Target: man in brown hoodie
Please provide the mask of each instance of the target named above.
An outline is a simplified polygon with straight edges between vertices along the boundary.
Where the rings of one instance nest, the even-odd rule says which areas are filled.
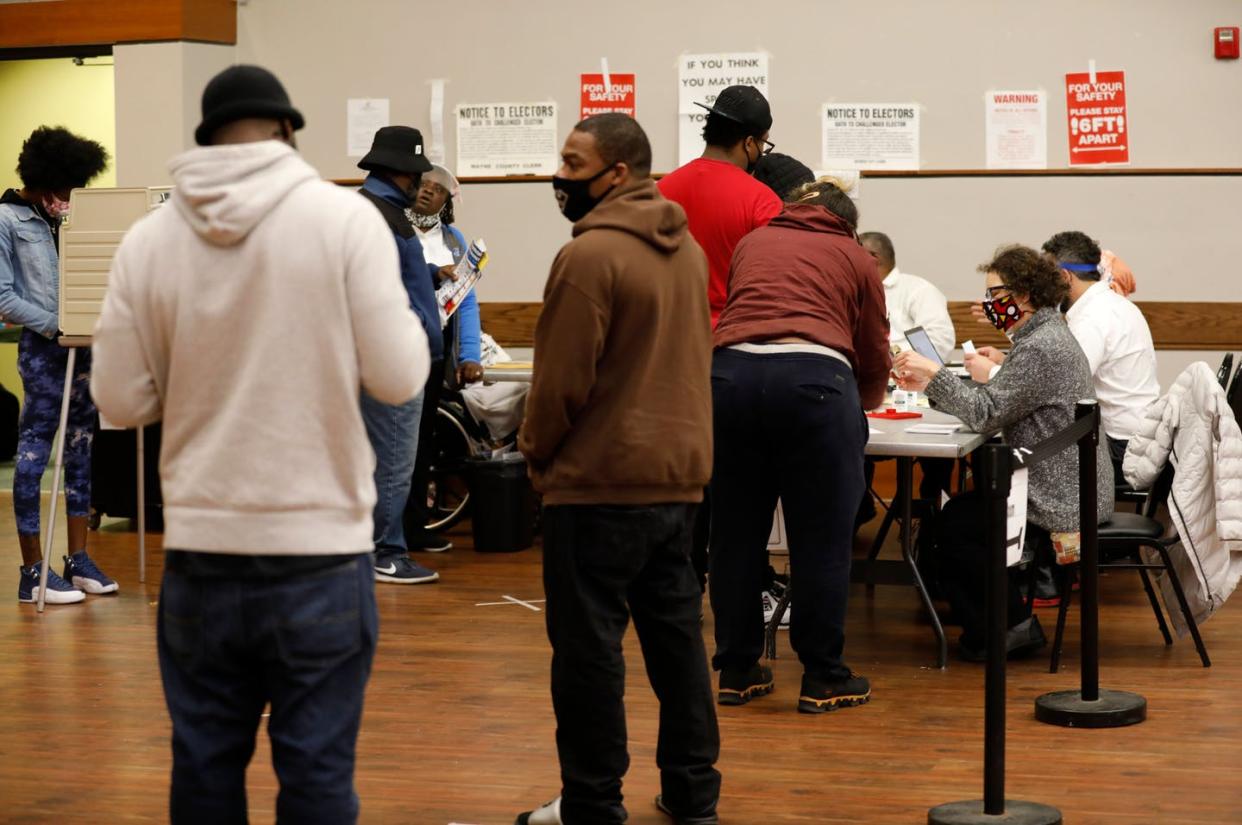
[[[717,823],[719,738],[700,626],[701,592],[689,558],[694,512],[711,472],[711,343],[706,258],[689,233],[682,207],[663,198],[649,176],[652,151],[642,128],[629,116],[607,113],[579,122],[562,149],[563,164],[553,184],[563,213],[574,222],[572,241],[562,248],[551,267],[535,337],[536,365],[519,446],[530,462],[533,483],[544,494],[544,581],[547,599],[547,631],[553,650],[551,685],[563,786],[560,799],[518,817],[518,825],[622,823],[626,818],[620,783],[627,766],[622,637],[632,615],[653,688],[661,704],[657,757],[662,791],[655,804],[682,825]]]

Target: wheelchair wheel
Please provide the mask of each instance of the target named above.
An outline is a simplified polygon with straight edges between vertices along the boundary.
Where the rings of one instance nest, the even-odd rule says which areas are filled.
[[[459,522],[466,515],[470,496],[465,474],[467,460],[472,454],[472,441],[463,424],[443,407],[439,407],[436,412],[438,419],[435,431],[434,450],[430,470],[428,487],[426,491],[429,517],[426,529],[433,532],[446,530]]]

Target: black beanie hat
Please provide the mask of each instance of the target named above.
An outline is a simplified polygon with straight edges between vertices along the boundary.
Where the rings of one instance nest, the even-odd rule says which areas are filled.
[[[195,139],[198,145],[208,145],[214,132],[221,127],[238,120],[249,118],[261,118],[290,121],[294,130],[301,130],[305,124],[303,116],[292,105],[283,85],[270,71],[255,65],[235,65],[217,74],[207,85],[201,98],[202,121],[195,131]]]
[[[769,187],[784,201],[792,190],[801,185],[816,180],[812,170],[791,156],[773,152],[760,157],[755,168],[754,177]]]

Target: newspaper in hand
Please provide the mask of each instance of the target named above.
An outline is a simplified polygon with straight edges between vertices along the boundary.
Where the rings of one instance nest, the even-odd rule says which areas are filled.
[[[440,319],[442,329],[480,278],[489,260],[486,246],[482,239],[476,239],[471,244],[456,269],[457,280],[445,280],[435,292],[440,311]]]

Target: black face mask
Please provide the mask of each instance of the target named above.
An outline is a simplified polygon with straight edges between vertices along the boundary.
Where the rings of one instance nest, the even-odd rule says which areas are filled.
[[[558,204],[563,215],[572,222],[576,222],[584,217],[592,210],[612,191],[613,186],[597,197],[590,196],[589,189],[592,183],[615,168],[611,164],[587,179],[572,179],[554,175],[552,182]]]

